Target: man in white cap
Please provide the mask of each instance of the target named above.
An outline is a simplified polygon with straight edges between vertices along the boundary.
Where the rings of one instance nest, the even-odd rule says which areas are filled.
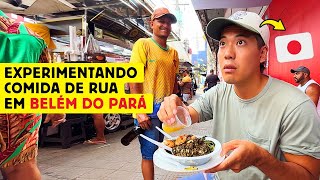
[[[297,87],[299,89],[303,92],[308,96],[309,96],[314,103],[317,108],[317,111],[320,116],[320,85],[310,77],[310,71],[307,67],[303,66],[299,66],[299,67],[295,69],[291,69],[291,71],[290,72],[294,74],[294,78],[295,82],[299,84]]]
[[[207,172],[216,172],[221,179],[318,179],[320,170],[320,120],[312,101],[300,91],[287,83],[263,74],[264,64],[267,58],[269,35],[269,30],[267,26],[259,27],[263,19],[255,13],[240,11],[227,18],[217,18],[210,21],[207,27],[207,34],[214,39],[219,40],[218,59],[224,82],[210,89],[187,108],[175,94],[165,98],[158,113],[160,120],[169,124],[175,121],[174,116],[177,106],[183,106],[188,109],[194,123],[213,119],[212,136],[223,143],[221,155],[226,157],[221,164],[206,171]]]
[[[167,8],[156,8],[151,17],[150,26],[153,31],[153,36],[150,38],[141,38],[134,44],[130,60],[131,63],[144,63],[145,77],[143,83],[134,83],[130,84],[130,93],[147,94],[153,94],[154,98],[153,105],[153,112],[150,114],[134,114],[135,121],[135,125],[140,127],[145,130],[144,135],[157,141],[161,142],[163,139],[163,135],[155,128],[156,126],[161,127],[162,122],[158,119],[157,115],[160,105],[164,98],[164,97],[177,92],[178,87],[176,79],[176,75],[179,71],[179,60],[177,51],[167,45],[167,40],[171,32],[171,24],[178,22],[176,18],[173,14],[171,14]],[[157,146],[144,139],[139,136],[140,146],[142,157],[142,164],[141,162],[142,173],[145,180],[149,180],[154,179],[154,174],[153,153],[157,150]]]

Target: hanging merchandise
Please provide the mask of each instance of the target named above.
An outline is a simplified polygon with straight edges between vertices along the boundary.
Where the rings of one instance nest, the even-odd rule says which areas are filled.
[[[92,34],[90,34],[88,38],[87,42],[84,49],[85,56],[85,60],[88,61],[93,62],[97,62],[101,63],[106,62],[106,58],[104,54],[102,54],[102,51],[96,39],[95,40]]]
[[[91,33],[88,38],[87,43],[86,43],[84,52],[87,54],[90,54],[101,53],[101,49],[97,42],[97,39],[96,41]]]

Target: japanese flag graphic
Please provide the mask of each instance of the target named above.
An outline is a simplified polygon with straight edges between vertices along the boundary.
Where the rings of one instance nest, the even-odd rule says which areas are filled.
[[[277,57],[278,61],[282,63],[285,62],[289,62],[293,61],[304,60],[313,58],[314,54],[311,34],[308,32],[303,32],[305,33],[300,33],[281,36],[276,37],[275,40],[275,45]]]

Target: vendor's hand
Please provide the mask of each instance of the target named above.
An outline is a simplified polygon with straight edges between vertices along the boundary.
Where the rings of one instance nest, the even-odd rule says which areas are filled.
[[[66,120],[66,114],[47,114],[46,118],[45,119],[44,123],[48,123],[50,121],[52,122],[52,126],[55,127],[61,123],[64,123]]]
[[[162,102],[159,110],[157,114],[160,120],[161,121],[169,125],[173,124],[175,121],[175,116],[177,112],[177,106],[182,106],[188,109],[186,105],[184,105],[184,104],[178,96],[174,94],[170,95],[172,96],[165,97],[163,102]]]
[[[232,169],[231,170],[237,173],[246,168],[250,166],[255,166],[258,162],[260,158],[261,152],[262,148],[255,144],[249,141],[241,140],[234,140],[223,144],[222,151],[220,155],[222,156],[226,155],[229,151],[234,151],[230,153],[230,154],[222,163],[215,167],[211,169],[204,171],[207,173],[212,173],[220,171]]]
[[[145,114],[137,114],[137,119],[141,128],[144,129],[150,129],[152,124],[151,125],[150,117]]]

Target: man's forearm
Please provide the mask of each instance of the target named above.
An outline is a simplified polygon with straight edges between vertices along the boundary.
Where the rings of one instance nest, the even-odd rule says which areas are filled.
[[[318,180],[319,177],[315,178],[309,171],[300,165],[297,164],[292,162],[284,162],[280,161],[274,157],[268,152],[264,150],[263,150],[260,155],[261,158],[260,158],[255,166],[259,169],[271,179],[286,179],[284,180],[291,179],[316,179]]]

